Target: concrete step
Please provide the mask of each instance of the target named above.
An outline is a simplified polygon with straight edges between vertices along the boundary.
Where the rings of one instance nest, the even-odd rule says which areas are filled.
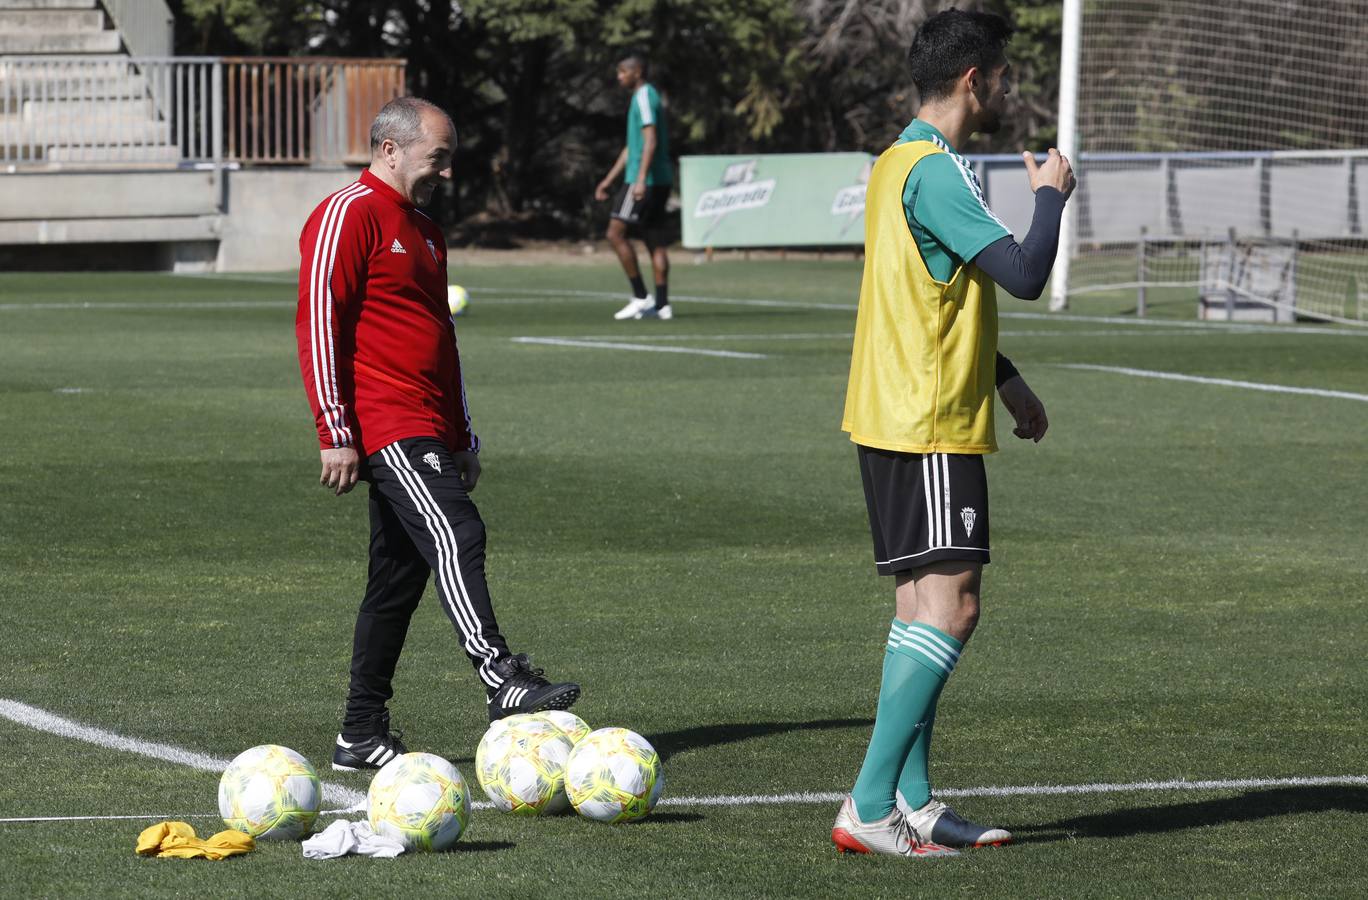
[[[0,0],[0,10],[42,10],[65,9],[96,9],[98,0]]]
[[[27,122],[11,117],[0,118],[0,147],[64,145],[85,146],[103,146],[123,144],[166,144],[170,142],[170,127],[168,123],[141,119],[116,119],[70,122],[55,121],[45,122]]]
[[[59,33],[99,31],[104,30],[105,22],[103,11],[97,9],[83,10],[50,9],[46,10],[15,10],[0,8],[0,32],[26,32],[33,31]]]
[[[0,220],[0,245],[52,243],[114,243],[160,241],[217,240],[223,228],[223,217],[218,215],[161,216],[154,215],[138,217],[115,217],[32,219],[6,221]]]
[[[35,65],[50,65],[58,68],[73,61],[82,65],[98,63],[105,64],[122,63],[128,65],[131,57],[121,52],[97,53],[81,54],[68,59],[45,56],[32,58],[16,55],[0,58],[0,74],[5,74],[17,69],[27,69]]]
[[[50,55],[24,56],[16,54],[0,56],[0,79],[16,77],[30,78],[35,77],[47,77],[62,74],[68,75],[77,70],[84,72],[89,66],[97,75],[106,71],[134,71],[129,56],[122,53],[90,53],[67,56],[54,56]]]
[[[37,168],[4,175],[6,198],[5,216],[11,218],[56,218],[210,215],[217,212],[222,199],[220,177],[209,171],[167,169],[127,172],[93,168],[52,172]]]
[[[42,158],[49,163],[149,163],[176,164],[182,159],[179,146],[168,145],[156,145],[117,147],[43,147]]]
[[[0,32],[0,54],[34,54],[111,53],[119,51],[121,47],[120,35],[116,30],[95,32],[63,33],[29,31],[21,32]]]
[[[77,76],[70,74],[48,78],[0,77],[0,108],[21,102],[40,101],[87,101],[110,98],[115,99],[142,99],[149,95],[147,80],[143,76],[124,74],[127,69],[120,69],[117,76],[103,77],[96,75]]]
[[[24,86],[61,83],[67,85],[78,85],[88,90],[100,88],[103,84],[133,78],[142,79],[143,75],[130,63],[127,56],[90,55],[86,56],[44,57],[23,57],[22,62],[14,57],[0,57],[0,97],[7,92],[12,95]]]
[[[24,121],[36,124],[51,122],[88,120],[93,123],[114,120],[144,120],[153,118],[154,109],[150,99],[122,99],[88,100],[27,101],[23,104],[21,116]]]

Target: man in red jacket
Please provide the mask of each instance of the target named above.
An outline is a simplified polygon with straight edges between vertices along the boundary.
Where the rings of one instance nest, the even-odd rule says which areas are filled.
[[[362,480],[369,481],[370,547],[368,583],[356,623],[347,711],[334,751],[333,769],[376,769],[407,749],[389,729],[391,682],[411,617],[433,572],[440,600],[486,690],[489,718],[571,705],[580,696],[579,684],[548,682],[523,654],[512,656],[495,620],[484,572],[485,527],[470,497],[480,474],[479,441],[471,429],[454,330],[447,303],[447,256],[443,233],[420,210],[442,181],[450,179],[456,131],[440,107],[406,96],[386,104],[371,125],[372,163],[356,182],[331,195],[312,212],[302,232],[296,333],[301,370],[320,439],[323,484],[341,496]]]

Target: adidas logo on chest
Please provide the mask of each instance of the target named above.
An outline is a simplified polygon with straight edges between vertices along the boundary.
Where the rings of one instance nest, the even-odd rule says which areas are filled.
[[[398,238],[395,238],[390,247],[390,253],[404,254],[407,252],[400,242]]]

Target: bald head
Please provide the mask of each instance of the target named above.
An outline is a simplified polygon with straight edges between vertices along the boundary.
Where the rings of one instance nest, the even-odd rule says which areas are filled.
[[[440,120],[451,130],[454,143],[454,126],[447,114],[437,105],[417,97],[405,96],[389,101],[377,114],[370,127],[370,146],[373,157],[378,153],[381,144],[386,140],[390,140],[400,147],[407,147],[421,138],[425,126],[432,127]]]

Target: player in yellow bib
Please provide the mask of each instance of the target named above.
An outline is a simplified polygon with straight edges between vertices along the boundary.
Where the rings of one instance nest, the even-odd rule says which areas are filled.
[[[1022,299],[1035,300],[1043,289],[1056,252],[1060,217],[1075,183],[1068,161],[1052,149],[1043,165],[1023,153],[1036,203],[1030,232],[1020,244],[988,207],[973,169],[957,151],[973,134],[997,131],[1011,85],[1005,51],[1013,27],[998,15],[949,10],[928,18],[914,39],[910,53],[911,73],[923,103],[917,118],[876,162],[867,187],[865,260],[843,424],[857,448],[879,574],[895,576],[895,611],[884,658],[877,717],[861,771],[832,828],[839,850],[922,858],[953,855],[956,848],[1010,843],[1010,832],[969,822],[932,795],[928,765],[937,700],[979,618],[981,569],[989,560],[987,487],[982,456],[995,451],[994,389],[1014,418],[1016,436],[1039,442],[1048,427],[1044,407],[997,347],[997,286]]]

